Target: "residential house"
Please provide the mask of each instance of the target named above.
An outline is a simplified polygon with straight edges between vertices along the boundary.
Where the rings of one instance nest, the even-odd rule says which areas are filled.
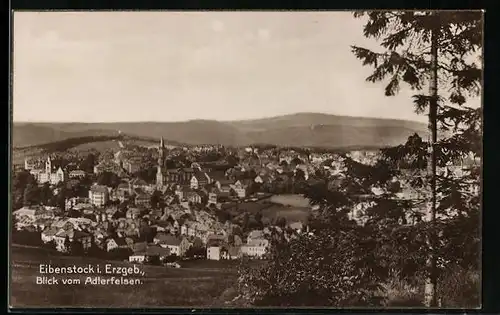
[[[136,194],[134,200],[136,206],[149,207],[151,203],[151,198],[148,194],[141,192],[140,192]]]
[[[129,194],[133,193],[132,192],[132,188],[131,183],[129,183],[123,182],[119,184],[116,189],[117,191],[126,192]]]
[[[164,248],[168,248],[171,254],[174,254],[180,257],[184,256],[185,252],[189,249],[190,245],[189,241],[184,237],[180,238],[169,234],[162,233],[161,235],[155,237],[154,242]]]
[[[180,179],[179,183],[183,184],[189,184],[191,180],[193,175],[194,175],[195,171],[193,168],[183,168],[179,170],[180,174]]]
[[[207,254],[206,256],[208,260],[221,260],[221,247],[219,246],[207,246]]]
[[[122,190],[117,190],[114,195],[114,200],[118,200],[121,203],[128,201],[130,199],[131,195],[128,191]]]
[[[107,240],[106,241],[106,249],[108,252],[114,249],[119,248],[129,248],[129,244],[126,242],[125,238],[121,237],[116,237],[114,238],[110,238]]]
[[[224,191],[229,191],[231,187],[231,185],[235,184],[235,181],[230,179],[220,179],[215,182],[215,185],[219,190]]]
[[[209,183],[210,178],[208,176],[205,172],[195,172],[191,179],[190,183],[190,187],[193,189],[197,189],[204,186]]]
[[[103,226],[99,225],[95,230],[94,229],[93,236],[95,244],[101,248],[105,245],[105,241],[108,236],[108,234]]]
[[[90,203],[78,203],[72,207],[73,210],[80,211],[82,214],[91,215],[94,213],[94,205]]]
[[[115,214],[119,209],[117,207],[113,206],[114,207],[109,207],[104,210],[104,211],[106,215],[107,220],[110,221],[114,218],[113,217]]]
[[[186,196],[187,201],[195,204],[199,204],[202,203],[202,197],[198,192],[194,191],[191,191],[187,193]]]
[[[24,228],[32,227],[37,224],[37,220],[44,219],[50,219],[54,218],[54,211],[46,209],[42,207],[24,207],[13,212],[13,216],[15,216],[17,220],[16,229],[20,230]]]
[[[129,262],[139,263],[143,263],[146,262],[146,256],[147,243],[143,242],[139,242],[141,243],[137,243],[133,244],[132,248],[132,252],[133,252],[129,257]]]
[[[271,184],[273,181],[274,180],[272,175],[270,174],[259,174],[261,175],[257,175],[254,179],[254,182],[260,184]]]
[[[196,222],[188,220],[186,220],[182,225],[180,229],[180,234],[182,235],[191,236],[195,236],[196,234]]]
[[[74,170],[70,172],[69,173],[69,178],[72,179],[80,179],[85,177],[86,175],[85,171],[81,170]]]
[[[119,164],[114,163],[114,161],[110,161],[102,160],[98,165],[94,166],[94,174],[98,175],[106,171],[115,173],[119,176],[122,177],[126,174],[122,168]]]
[[[157,221],[155,225],[157,232],[173,233],[173,226],[171,222],[160,220],[161,221]]]
[[[108,221],[108,217],[106,212],[105,210],[101,208],[102,209],[97,209],[94,213],[95,221],[99,223],[100,222],[104,222]]]
[[[177,195],[179,199],[179,201],[187,201],[192,194],[196,191],[195,190],[189,186],[177,186],[176,190],[175,191],[175,195]]]
[[[233,260],[238,259],[240,258],[242,254],[241,250],[241,246],[229,246],[227,247],[223,247],[221,253],[221,258],[225,260]]]
[[[89,198],[92,204],[98,207],[102,207],[108,202],[109,198],[109,192],[107,188],[107,187],[100,185],[92,185],[89,191]]]
[[[36,213],[39,208],[35,208],[23,207],[23,208],[16,210],[13,212],[13,216],[15,216],[17,220],[19,220],[24,217],[28,218],[34,221],[35,221],[36,217]]]
[[[72,240],[70,239],[73,235],[73,230],[68,230],[60,229],[53,237],[54,242],[55,240],[56,245],[56,249],[61,252],[65,252],[69,250],[69,248],[65,247],[68,245],[66,244],[65,244],[67,237],[70,242]]]
[[[130,184],[133,189],[138,189],[143,190],[148,189],[148,185],[149,186],[146,181],[145,181],[141,179],[137,178],[130,181]]]
[[[41,234],[41,240],[45,243],[47,243],[53,241],[55,236],[59,230],[56,228],[52,227],[48,227],[44,229]]]
[[[24,169],[28,171],[30,171],[34,169],[38,168],[39,164],[40,164],[39,161],[38,161],[34,159],[25,158],[24,163]]]
[[[67,237],[70,242],[76,241],[81,243],[82,247],[84,251],[88,250],[91,246],[91,242],[92,236],[88,233],[79,230],[71,229],[66,230],[62,229],[55,234],[53,238],[56,243],[56,250],[63,252],[70,250],[66,246],[65,242]]]
[[[211,204],[217,204],[217,194],[215,189],[213,190],[211,191],[213,192],[209,192],[208,195],[208,202],[206,202],[210,205]]]
[[[129,262],[142,263],[148,262],[153,260],[162,261],[171,254],[168,248],[163,248],[159,246],[154,244],[140,243],[136,243],[133,247],[133,254],[129,256]]]
[[[260,239],[265,237],[265,234],[263,230],[253,230],[248,234],[246,242],[249,243],[254,239]]]
[[[247,196],[248,192],[248,185],[243,183],[243,182],[239,180],[234,183],[236,184],[231,185],[231,188],[234,192],[238,198],[244,198]]]
[[[132,158],[127,158],[122,161],[122,167],[130,174],[136,173],[136,172],[140,170],[141,162],[140,158],[134,158],[130,157]]]
[[[164,241],[167,241],[169,236],[172,236],[168,233],[160,232],[158,232],[155,236],[153,240],[154,244],[159,244]]]
[[[228,238],[227,236],[218,234],[209,234],[206,238],[207,247],[208,245],[215,246],[220,246],[226,244],[227,244]]]
[[[33,227],[37,229],[38,230],[43,230],[47,227],[51,226],[52,222],[53,222],[53,218],[37,218],[33,224]]]
[[[212,171],[208,173],[207,174],[207,175],[209,179],[209,183],[214,183],[221,180],[225,180],[226,179],[224,171]]]
[[[266,253],[269,247],[269,241],[266,239],[253,239],[248,243],[246,244],[241,246],[241,253],[244,255],[257,258],[263,258],[263,257]]]
[[[138,208],[130,207],[132,208],[127,209],[126,214],[126,218],[129,219],[138,219],[140,216],[141,212],[142,211]]]

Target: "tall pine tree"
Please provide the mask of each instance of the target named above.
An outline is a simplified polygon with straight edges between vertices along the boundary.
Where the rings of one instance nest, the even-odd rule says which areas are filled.
[[[468,97],[476,97],[480,94],[482,74],[479,58],[482,46],[482,12],[469,11],[438,11],[426,12],[406,11],[402,12],[382,11],[374,12],[356,12],[355,17],[368,17],[364,30],[364,35],[379,40],[385,51],[377,52],[356,46],[352,47],[353,53],[367,65],[373,66],[374,72],[366,79],[371,82],[387,80],[385,95],[392,96],[397,93],[402,82],[408,84],[411,89],[419,91],[414,97],[417,112],[421,113],[427,110],[429,130],[427,168],[427,186],[429,190],[427,205],[427,221],[435,226],[437,201],[437,175],[436,171],[438,155],[450,150],[444,146],[438,152],[438,122],[446,131],[450,120],[454,122],[457,129],[460,122],[460,118],[474,110],[469,107],[465,107]],[[435,227],[429,229],[428,242],[428,280],[426,284],[425,305],[430,306],[437,306],[436,284],[438,276],[436,266],[437,235]],[[481,143],[480,139],[468,139],[477,146]],[[429,93],[424,95],[422,91],[427,86]]]

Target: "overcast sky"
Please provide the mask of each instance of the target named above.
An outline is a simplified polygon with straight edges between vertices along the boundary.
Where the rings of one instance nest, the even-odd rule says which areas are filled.
[[[414,115],[411,99],[412,91],[404,89],[396,97],[385,97],[382,84],[366,83],[365,79],[371,72],[370,68],[362,66],[350,51],[351,44],[377,49],[374,43],[365,39],[362,33],[363,20],[355,19],[350,12],[83,12],[16,12],[14,16],[14,56],[13,105],[14,121],[77,121],[90,122],[113,121],[174,121],[194,119],[230,120],[265,117],[300,112],[317,112],[341,115],[383,117],[425,121],[425,117]]]

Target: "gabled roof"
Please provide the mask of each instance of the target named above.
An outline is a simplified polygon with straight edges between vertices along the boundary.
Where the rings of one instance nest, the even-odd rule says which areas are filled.
[[[138,253],[145,252],[147,247],[147,243],[145,242],[137,242],[139,243],[134,243],[132,246],[132,250],[134,253]]]
[[[19,216],[35,216],[37,209],[32,209],[30,208],[24,207],[14,211],[13,214]]]
[[[108,191],[107,187],[102,185],[95,185],[91,186],[90,190],[94,193],[107,193]]]
[[[81,170],[73,170],[70,172],[70,176],[71,174],[76,175],[83,175],[81,174],[85,175],[86,174],[85,171]]]
[[[225,172],[223,171],[211,171],[213,172],[209,172],[208,175],[211,179],[215,181],[224,180],[225,178]]]
[[[56,228],[52,227],[48,227],[41,233],[44,235],[49,237],[52,236],[56,235],[59,230]]]
[[[196,196],[201,196],[200,193],[199,193],[195,191],[190,191],[185,194],[189,197],[187,198],[191,197]]]
[[[55,235],[56,237],[67,238],[65,237],[72,238],[74,235],[74,231],[72,230],[68,230],[60,229]]]
[[[197,172],[193,175],[197,180],[198,181],[206,181],[208,180],[206,176],[206,173],[202,172]]]
[[[168,248],[164,248],[160,246],[151,245],[146,248],[146,254],[150,256],[166,256],[170,254],[170,250]]]
[[[230,185],[235,183],[235,181],[230,179],[224,179],[226,178],[218,180],[217,181],[221,186],[225,186]]]
[[[149,195],[143,192],[140,192],[136,194],[135,198],[138,199],[149,199],[150,197]]]
[[[157,238],[160,244],[163,244],[173,246],[178,246],[181,244],[182,240],[182,239],[169,234],[163,233],[161,233],[160,237],[156,236],[155,238]]]
[[[112,238],[108,239],[108,243],[110,240],[114,240],[115,243],[119,246],[126,246],[128,245],[125,238],[123,237],[114,237],[116,238]]]
[[[128,190],[129,188],[129,184],[127,183],[120,183],[117,187],[117,189],[124,189]]]
[[[250,232],[248,236],[249,239],[253,239],[260,238],[264,237],[264,232],[261,230],[254,230]]]
[[[172,227],[172,223],[167,221],[161,220],[159,221],[157,221],[156,224],[158,226],[166,228],[171,227]]]
[[[132,186],[133,185],[140,186],[146,186],[148,185],[147,182],[139,178],[136,178],[131,181]]]

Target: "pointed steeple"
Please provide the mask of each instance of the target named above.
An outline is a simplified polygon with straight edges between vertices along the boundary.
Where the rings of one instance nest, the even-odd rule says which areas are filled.
[[[47,157],[46,166],[46,173],[51,173],[52,171],[52,162],[50,156]]]
[[[165,153],[164,140],[161,136],[160,143],[158,150],[158,166],[162,167],[162,168],[164,167],[165,159]]]

